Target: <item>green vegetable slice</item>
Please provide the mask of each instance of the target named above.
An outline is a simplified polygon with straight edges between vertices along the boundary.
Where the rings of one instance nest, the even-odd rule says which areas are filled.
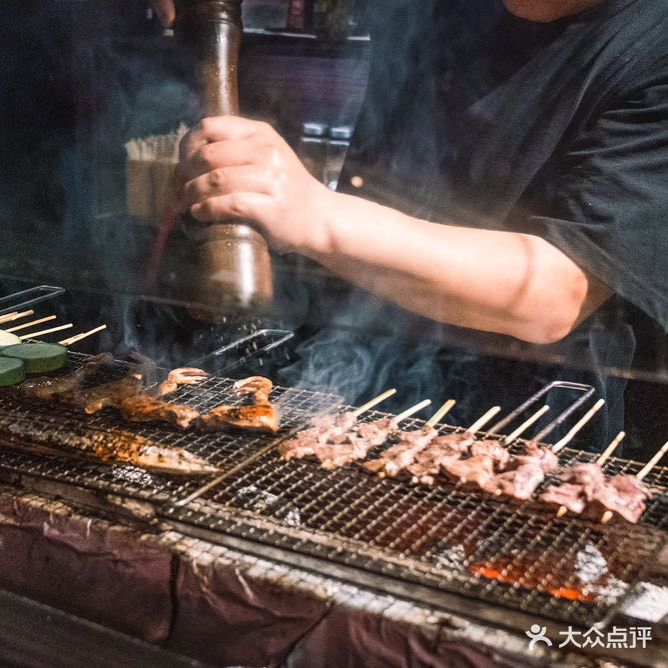
[[[16,384],[22,382],[26,376],[23,360],[3,357],[0,357],[0,386],[7,386]]]
[[[17,336],[12,333],[0,330],[0,348],[6,346],[15,345],[21,343],[21,339]]]
[[[52,371],[61,368],[65,363],[67,353],[67,349],[63,346],[57,344],[41,343],[21,343],[23,344],[13,345],[3,349],[1,354],[5,357],[18,359],[23,361],[26,373],[42,373]]]

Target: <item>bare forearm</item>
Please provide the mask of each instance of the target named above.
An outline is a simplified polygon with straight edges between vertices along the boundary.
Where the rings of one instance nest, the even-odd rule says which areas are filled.
[[[559,339],[608,297],[609,290],[588,277],[563,253],[538,237],[516,233],[477,229],[431,223],[406,216],[396,211],[359,198],[335,194],[327,210],[327,245],[308,254],[336,273],[394,301],[405,308],[434,319],[461,326],[507,334],[531,341],[543,343]]]

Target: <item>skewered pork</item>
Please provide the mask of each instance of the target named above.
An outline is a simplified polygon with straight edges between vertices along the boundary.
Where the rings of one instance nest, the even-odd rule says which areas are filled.
[[[341,440],[345,435],[358,421],[353,411],[348,411],[340,413],[321,416],[314,419],[311,427],[300,431],[292,438],[282,443],[279,448],[280,454],[284,460],[299,459],[315,455],[317,447],[325,444],[329,441],[336,442]]]
[[[218,469],[210,465],[203,459],[181,448],[166,447],[157,442],[132,433],[116,430],[95,431],[87,429],[79,433],[45,430],[24,420],[17,421],[14,415],[3,413],[0,417],[0,438],[11,447],[27,452],[85,459],[107,463],[128,464],[162,473],[185,475],[202,475],[216,473]]]
[[[493,476],[479,485],[483,490],[496,496],[503,496],[520,500],[528,500],[545,478],[545,474],[536,457],[518,457],[513,464],[513,468]]]
[[[414,431],[403,431],[399,433],[398,443],[387,450],[377,459],[365,463],[364,468],[370,472],[376,473],[381,477],[395,477],[413,463],[417,454],[424,450],[428,445],[439,433],[433,428],[427,426]]]
[[[649,491],[643,483],[633,476],[623,475],[607,478],[598,464],[591,463],[578,465],[566,470],[561,477],[562,484],[550,486],[540,497],[541,501],[556,507],[564,506],[573,514],[583,514],[599,519],[607,511],[612,512],[614,516],[632,523],[637,523],[647,507],[645,503],[649,496]]]
[[[432,440],[427,447],[416,455],[413,462],[407,466],[407,470],[412,476],[413,481],[428,485],[433,485],[442,468],[451,462],[461,459],[462,455],[466,453],[474,441],[474,436],[467,432],[462,433],[453,433],[440,436]]]
[[[319,458],[324,469],[331,470],[349,465],[350,463],[364,459],[370,449],[384,443],[392,432],[396,429],[396,422],[390,418],[382,418],[369,423],[361,423],[354,429],[348,432],[336,442],[329,442],[317,447],[314,454]]]
[[[597,488],[592,499],[587,508],[587,514],[598,519],[607,511],[611,512],[615,518],[621,518],[631,523],[638,523],[646,509],[646,501],[650,496],[649,490],[645,484],[634,476],[624,475],[618,475],[605,480],[604,484]]]

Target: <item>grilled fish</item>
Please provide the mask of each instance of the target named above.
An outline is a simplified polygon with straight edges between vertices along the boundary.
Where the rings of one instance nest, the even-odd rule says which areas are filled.
[[[26,452],[90,460],[110,464],[128,464],[159,473],[182,475],[206,475],[218,473],[219,469],[211,465],[205,460],[181,448],[166,447],[155,441],[129,432],[118,430],[100,431],[84,428],[78,434],[73,431],[45,430],[32,424],[26,420],[17,420],[15,416],[5,414],[0,416],[0,440],[13,448]]]
[[[43,400],[49,400],[76,393],[80,390],[84,383],[91,379],[102,369],[110,367],[113,363],[113,356],[107,352],[85,360],[83,365],[70,373],[58,376],[42,376],[26,380],[16,387],[22,395]]]

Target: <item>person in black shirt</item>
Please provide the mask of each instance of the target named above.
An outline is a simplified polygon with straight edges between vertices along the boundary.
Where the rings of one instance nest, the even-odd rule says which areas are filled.
[[[636,344],[635,319],[647,318],[665,331],[668,327],[668,273],[664,256],[668,245],[664,218],[668,192],[668,4],[661,0],[456,0],[450,2],[393,0],[377,8],[372,34],[373,54],[368,91],[337,194],[311,178],[288,146],[269,125],[240,118],[207,118],[182,142],[182,207],[203,222],[240,217],[254,221],[279,250],[301,252],[345,278],[418,315],[447,324],[501,334],[541,345],[564,341],[593,350],[592,355],[609,366],[627,366]]]

